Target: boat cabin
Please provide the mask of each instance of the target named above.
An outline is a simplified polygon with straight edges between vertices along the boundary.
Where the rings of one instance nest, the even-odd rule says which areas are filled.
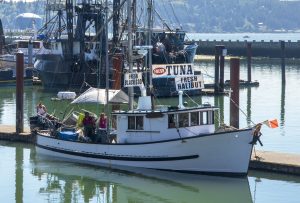
[[[14,53],[19,52],[17,51],[22,51],[26,57],[28,54],[28,49],[30,40],[28,39],[21,39],[19,40],[14,40],[12,44],[7,45],[8,49],[9,49]],[[35,55],[43,46],[43,42],[38,40],[32,40],[33,55]]]
[[[214,111],[218,109],[209,105],[185,108],[182,104],[177,107],[167,107],[161,106],[151,111],[151,105],[141,105],[139,100],[139,106],[136,110],[126,111],[117,111],[112,114],[112,123],[116,130],[117,143],[127,143],[148,142],[182,138],[204,134],[214,133],[215,129],[214,120]],[[145,101],[151,104],[151,100],[150,96],[146,96],[144,101]]]

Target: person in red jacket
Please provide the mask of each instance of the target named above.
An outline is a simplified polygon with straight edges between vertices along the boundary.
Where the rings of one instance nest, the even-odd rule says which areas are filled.
[[[104,113],[101,113],[100,115],[99,124],[99,128],[105,128],[105,130],[107,126],[106,125],[107,121],[106,117]]]
[[[88,137],[93,141],[94,141],[95,127],[95,121],[93,117],[91,116],[90,116],[89,112],[85,112],[85,116],[82,121],[82,125],[84,126],[84,135]]]

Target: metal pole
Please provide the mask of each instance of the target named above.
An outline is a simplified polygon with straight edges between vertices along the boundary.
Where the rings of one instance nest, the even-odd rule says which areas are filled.
[[[152,44],[152,37],[153,19],[153,0],[149,0],[148,3],[148,45],[151,46]],[[154,109],[154,101],[153,92],[152,75],[152,49],[149,49],[148,54],[148,61],[149,79],[149,88],[151,96],[151,107],[153,111]]]
[[[214,89],[214,93],[217,94],[219,93],[219,46],[215,46],[215,74]]]
[[[109,135],[109,101],[108,97],[109,99],[109,65],[108,50],[109,52],[108,43],[108,8],[108,0],[106,0],[105,3],[105,20],[106,24],[105,31],[105,58],[106,76],[106,104],[105,108],[106,114],[106,123],[107,135]]]
[[[32,40],[29,40],[28,47],[28,67],[32,67],[33,65],[33,44]]]
[[[285,70],[285,41],[280,41],[281,43],[281,62],[282,78],[282,83],[284,84],[286,83]]]
[[[230,101],[230,125],[236,128],[239,128],[239,89],[240,69],[240,59],[238,58],[231,58],[230,61],[230,86],[232,91]]]
[[[24,55],[22,52],[18,52],[16,55],[16,133],[18,134],[24,132],[23,111],[23,106],[24,80]]]
[[[128,0],[127,3],[127,13],[128,35],[128,59],[129,71],[131,74],[133,70],[132,57],[132,24],[131,7],[131,0]],[[133,108],[133,102],[134,98],[133,91],[133,87],[128,87],[129,103],[129,109],[132,110]]]
[[[151,46],[152,44],[152,35],[153,19],[152,12],[153,2],[154,1],[150,0],[148,2],[148,45]],[[150,73],[149,78],[149,85],[151,91],[152,89],[152,58],[152,51],[153,50],[149,49],[148,56],[148,64]]]
[[[220,79],[219,92],[224,92],[224,71],[225,57],[225,53],[223,51],[225,50],[225,46],[221,45],[219,46],[220,58]]]
[[[251,68],[252,52],[252,44],[253,43],[249,42],[247,44],[247,80],[249,84],[252,80],[251,75]]]

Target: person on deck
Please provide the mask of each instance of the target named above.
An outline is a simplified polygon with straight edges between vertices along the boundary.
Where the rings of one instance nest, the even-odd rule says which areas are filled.
[[[99,123],[99,128],[105,128],[106,130],[106,125],[107,119],[104,113],[102,113],[100,114]]]
[[[97,124],[98,128],[97,131],[96,142],[105,143],[109,142],[108,141],[107,132],[106,130],[107,126],[106,127],[107,123],[107,119],[104,113],[101,113],[99,119],[97,120]]]
[[[95,125],[95,121],[93,117],[91,116],[90,116],[89,112],[85,112],[85,116],[82,121],[82,125],[84,126],[84,134],[85,136],[90,138],[93,142],[94,140]]]
[[[46,116],[47,114],[47,110],[45,106],[45,104],[44,106],[41,102],[37,105],[36,109],[38,117],[39,116]]]

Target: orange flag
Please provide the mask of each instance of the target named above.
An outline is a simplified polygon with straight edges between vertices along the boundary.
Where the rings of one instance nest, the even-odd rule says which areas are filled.
[[[269,120],[269,127],[272,128],[277,128],[279,126],[278,123],[277,119],[273,119],[275,120]]]

